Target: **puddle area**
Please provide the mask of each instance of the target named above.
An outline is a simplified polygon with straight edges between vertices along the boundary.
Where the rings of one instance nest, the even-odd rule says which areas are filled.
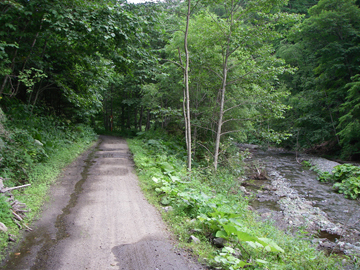
[[[341,239],[341,236],[337,234],[333,234],[329,233],[326,231],[320,231],[316,236],[319,238],[323,238],[327,239],[332,242],[336,242]]]
[[[341,194],[335,193],[330,184],[322,183],[317,180],[317,176],[315,172],[305,168],[296,161],[299,160],[320,159],[320,158],[305,154],[298,156],[294,153],[283,152],[276,150],[272,150],[264,151],[258,150],[253,152],[252,162],[257,164],[266,168],[269,180],[247,180],[242,184],[247,191],[255,194],[254,198],[251,202],[251,206],[265,219],[274,219],[280,228],[306,228],[313,233],[314,237],[318,238],[314,241],[324,248],[331,248],[338,247],[347,254],[346,250],[351,249],[351,253],[360,255],[360,201],[347,199]],[[320,162],[326,162],[325,158]]]

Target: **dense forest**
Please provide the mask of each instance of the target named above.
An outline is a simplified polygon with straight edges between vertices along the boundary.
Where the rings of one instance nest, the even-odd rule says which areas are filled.
[[[94,128],[133,134],[146,130],[162,128],[171,134],[182,136],[188,150],[188,166],[191,170],[191,161],[208,160],[217,167],[226,156],[226,147],[233,141],[266,145],[277,144],[291,149],[314,151],[347,159],[358,159],[360,151],[359,95],[360,83],[360,13],[359,0],[267,0],[263,1],[243,0],[210,1],[202,0],[183,1],[175,0],[130,4],[125,1],[85,1],[3,0],[0,4],[0,84],[1,106],[5,114],[24,107],[30,114],[44,114],[57,116],[69,122],[91,124]]]
[[[343,269],[339,258],[319,252],[305,238],[303,228],[296,228],[299,238],[261,222],[248,206],[248,198],[241,185],[244,176],[254,165],[259,175],[267,173],[255,164],[246,165],[245,160],[249,152],[239,152],[236,143],[256,144],[264,148],[276,146],[295,151],[304,151],[346,160],[360,160],[360,0],[161,0],[132,5],[124,0],[0,0],[0,226],[0,259],[9,242],[15,242],[20,229],[24,229],[39,213],[49,188],[56,180],[62,170],[97,139],[97,134],[109,134],[127,137],[143,190],[149,192],[159,207],[172,207],[173,211],[165,214],[179,241],[187,242],[189,230],[199,237],[201,244],[194,244],[189,248],[209,265],[222,269],[238,269],[249,266],[253,269]],[[340,182],[347,176],[345,184],[336,183],[338,189],[350,190],[353,200],[360,195],[359,168],[346,166],[337,168],[332,182]],[[220,250],[212,241],[216,238],[222,238],[232,244]],[[319,176],[323,182],[332,177],[328,172]]]

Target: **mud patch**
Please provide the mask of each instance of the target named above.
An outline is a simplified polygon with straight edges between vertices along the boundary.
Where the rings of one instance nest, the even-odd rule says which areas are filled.
[[[96,154],[95,158],[127,158],[131,157],[130,153],[129,152],[119,151],[100,151]]]
[[[116,266],[123,270],[134,269],[138,270],[159,269],[201,269],[194,265],[192,266],[184,261],[184,256],[187,256],[183,252],[174,250],[171,244],[159,239],[148,237],[149,238],[144,238],[135,243],[122,245],[112,248],[112,252],[116,258]]]
[[[101,175],[118,176],[123,176],[128,174],[129,172],[128,168],[122,167],[117,167],[109,168],[109,166],[103,168],[101,167],[97,168],[97,169],[92,171],[90,174],[93,175]]]
[[[23,269],[41,270],[46,268],[45,263],[53,247],[61,240],[69,236],[64,219],[72,207],[76,204],[78,197],[82,190],[82,185],[87,179],[89,170],[93,163],[92,159],[98,148],[99,140],[98,144],[78,158],[73,164],[68,166],[67,170],[63,174],[63,180],[56,185],[53,189],[50,196],[50,202],[45,208],[43,218],[34,224],[34,230],[26,233],[26,235],[17,249],[17,252],[12,254],[5,263],[6,265],[2,264],[4,270]],[[13,254],[21,254],[16,256]],[[58,203],[54,204],[55,200]]]
[[[103,165],[115,165],[130,166],[134,165],[133,161],[128,159],[122,158],[116,158],[112,159],[100,159],[98,160],[93,168],[96,168]]]

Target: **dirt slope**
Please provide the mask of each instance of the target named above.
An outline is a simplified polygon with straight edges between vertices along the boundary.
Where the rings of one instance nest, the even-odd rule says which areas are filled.
[[[115,269],[135,270],[140,269],[157,269],[161,270],[174,269],[204,269],[199,265],[194,263],[183,253],[175,251],[165,226],[156,209],[147,202],[138,185],[138,181],[133,169],[133,164],[129,157],[128,146],[124,140],[117,138],[103,136],[94,148],[86,153],[69,167],[52,191],[50,201],[41,218],[33,227],[37,228],[31,233],[27,233],[23,244],[15,252],[20,254],[11,258],[5,269],[30,269],[34,270],[47,269],[52,270],[63,269],[69,270],[92,269],[96,270]]]

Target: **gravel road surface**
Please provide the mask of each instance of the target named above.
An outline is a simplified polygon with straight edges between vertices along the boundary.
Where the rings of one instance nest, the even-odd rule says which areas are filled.
[[[147,202],[138,185],[138,180],[134,172],[129,150],[125,140],[114,137],[101,136],[98,143],[91,149],[85,153],[64,171],[63,176],[52,189],[50,198],[40,220],[33,225],[34,231],[25,233],[25,239],[12,256],[4,269],[59,270],[71,270],[94,269],[98,270],[117,269],[132,270],[205,269],[185,253],[175,249],[169,233],[156,209]]]

